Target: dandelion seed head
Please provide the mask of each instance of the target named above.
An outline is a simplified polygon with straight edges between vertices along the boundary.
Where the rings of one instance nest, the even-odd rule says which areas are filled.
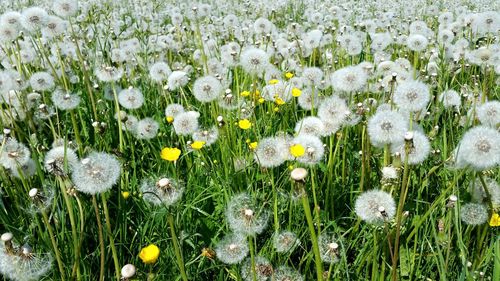
[[[387,220],[391,220],[394,216],[396,211],[396,207],[395,202],[392,196],[388,193],[384,191],[380,190],[370,190],[363,193],[356,199],[355,206],[355,212],[360,218],[368,223],[373,224],[380,224]],[[384,211],[382,212],[380,211],[380,207],[383,207]]]

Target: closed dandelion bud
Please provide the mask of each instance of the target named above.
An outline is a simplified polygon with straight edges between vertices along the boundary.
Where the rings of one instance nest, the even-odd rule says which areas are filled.
[[[292,170],[290,174],[292,180],[293,180],[296,182],[304,182],[306,177],[307,177],[308,173],[306,169],[300,167]]]
[[[448,197],[448,203],[447,201],[446,207],[451,208],[453,208],[456,204],[457,200],[458,202],[458,197],[455,195],[450,195],[449,199]]]
[[[130,264],[127,264],[121,268],[121,275],[124,280],[128,280],[130,278],[134,277],[136,273],[136,268],[134,265]]]
[[[218,242],[215,248],[216,255],[218,259],[224,263],[229,264],[238,264],[247,256],[249,252],[249,248],[246,240],[244,235],[239,234],[227,234],[222,240]]]
[[[488,212],[487,208],[484,204],[472,203],[467,203],[463,205],[462,204],[460,211],[460,217],[463,222],[468,225],[480,225],[485,223],[488,219]]]
[[[8,254],[12,254],[15,252],[15,248],[14,250],[12,242],[13,236],[13,234],[9,232],[2,234],[0,239],[1,239],[4,244],[5,249]]]

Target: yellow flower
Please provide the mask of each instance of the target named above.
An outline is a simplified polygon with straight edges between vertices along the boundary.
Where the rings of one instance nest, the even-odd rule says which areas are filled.
[[[203,141],[195,141],[191,144],[191,148],[196,149],[194,150],[198,150],[200,149],[204,146],[205,142]]]
[[[305,148],[301,145],[299,144],[295,144],[290,147],[290,153],[296,158],[301,156],[304,155],[305,152]]]
[[[290,78],[294,77],[294,74],[290,72],[286,72],[285,75],[285,77],[288,79],[292,79]]]
[[[174,120],[175,119],[171,116],[167,116],[166,119],[168,123],[172,123]]]
[[[251,128],[252,124],[248,119],[243,119],[238,122],[238,125],[241,129],[246,130],[250,128]]]
[[[170,148],[166,147],[161,150],[161,158],[168,161],[177,161],[181,153],[181,150],[177,148]]]
[[[493,213],[489,222],[489,224],[491,227],[495,227],[500,226],[500,215],[496,213]]]
[[[276,97],[275,99],[275,103],[278,105],[282,105],[285,104],[285,101],[279,97]]]
[[[253,150],[256,149],[256,148],[258,144],[258,142],[253,142],[249,143],[249,148]]]
[[[243,97],[248,97],[250,94],[250,92],[248,91],[244,91],[239,94]]]
[[[279,112],[280,108],[279,110],[279,107],[274,107],[273,110],[275,112]]]
[[[300,89],[297,88],[293,88],[292,91],[292,96],[295,97],[299,97],[301,94],[302,93]]]
[[[126,199],[130,196],[130,192],[126,191],[124,191],[122,192],[122,196],[125,200]]]
[[[273,79],[269,81],[269,85],[273,85],[278,83],[280,81],[277,79]]]
[[[260,102],[261,104],[265,102],[265,99],[263,98],[259,98],[258,100],[259,104]]]
[[[153,243],[142,249],[139,254],[139,258],[146,264],[152,264],[156,263],[160,253],[160,249],[155,245]]]
[[[256,98],[259,98],[260,96],[260,91],[258,90],[256,90],[254,94],[255,99]]]

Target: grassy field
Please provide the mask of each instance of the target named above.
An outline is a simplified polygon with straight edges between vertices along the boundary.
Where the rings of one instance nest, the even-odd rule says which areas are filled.
[[[0,275],[4,280],[287,280],[500,280],[500,129],[500,1],[361,1],[281,0],[275,1],[45,0],[9,0],[0,2],[0,129]]]

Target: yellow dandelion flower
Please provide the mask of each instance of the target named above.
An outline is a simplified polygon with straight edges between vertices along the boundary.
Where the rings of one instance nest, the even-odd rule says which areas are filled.
[[[258,90],[256,90],[254,94],[255,99],[256,98],[259,98],[260,96],[260,91]]]
[[[238,122],[238,125],[241,129],[246,130],[251,128],[252,124],[248,119],[243,119]]]
[[[290,72],[286,72],[285,75],[286,78],[289,79],[293,78],[294,76],[294,74]]]
[[[167,116],[166,119],[168,123],[172,123],[174,120],[175,119],[171,116]]]
[[[290,147],[290,151],[291,155],[292,155],[296,158],[301,156],[304,155],[305,151],[305,149],[302,145],[298,144],[295,144]]]
[[[274,85],[278,83],[280,81],[277,79],[272,79],[269,81],[269,85]]]
[[[279,110],[279,107],[274,107],[273,110],[275,112],[279,112],[280,108]]]
[[[500,226],[500,215],[496,213],[493,213],[489,222],[489,225],[492,227],[496,227]]]
[[[297,88],[293,88],[292,91],[292,96],[294,97],[298,97],[300,96],[302,92],[301,90]]]
[[[250,92],[248,91],[244,91],[239,94],[243,97],[248,97],[250,94]]]
[[[160,250],[156,245],[152,244],[151,244],[146,247],[142,248],[139,254],[139,258],[141,259],[143,263],[148,264],[152,264],[156,263],[160,253]]]
[[[285,104],[285,101],[279,97],[276,97],[275,99],[275,103],[278,105],[282,105]]]
[[[259,98],[258,100],[259,104],[260,102],[261,104],[265,102],[265,99],[263,98]]]
[[[255,150],[257,148],[258,142],[250,142],[249,144],[249,148],[253,150]]]
[[[177,148],[172,148],[166,147],[161,150],[161,158],[168,161],[177,161],[181,153],[181,150]]]
[[[121,193],[123,198],[126,199],[130,196],[130,192],[126,191],[124,191]]]
[[[204,146],[205,142],[203,141],[195,141],[191,144],[191,148],[196,149],[194,150],[198,150],[200,149]]]

